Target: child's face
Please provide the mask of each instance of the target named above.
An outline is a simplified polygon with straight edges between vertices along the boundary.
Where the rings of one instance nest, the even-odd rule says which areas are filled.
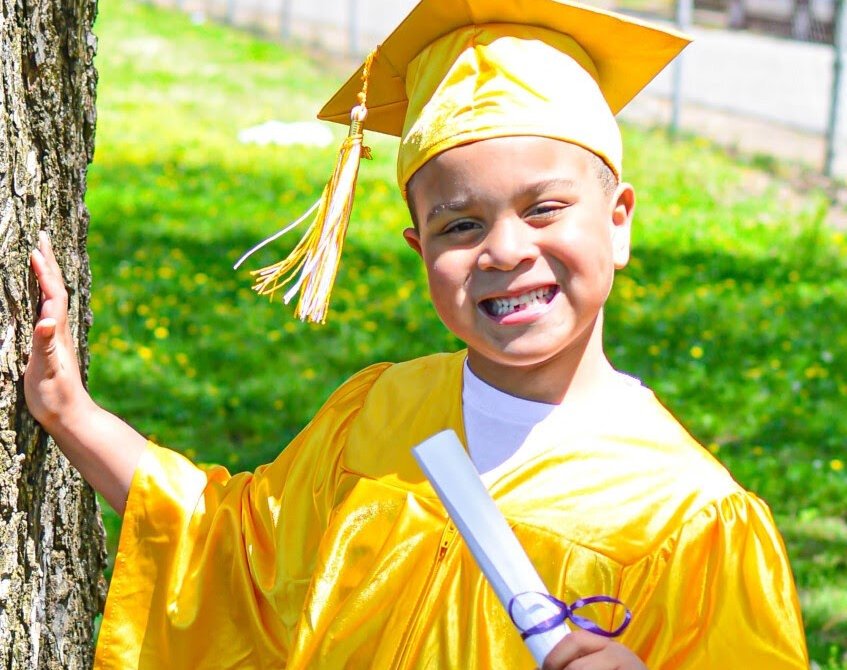
[[[470,352],[498,365],[521,366],[541,364],[587,343],[600,311],[610,291],[615,268],[623,267],[628,260],[630,220],[635,202],[631,186],[622,183],[612,195],[604,191],[597,174],[595,156],[575,145],[542,137],[509,137],[486,140],[450,149],[426,163],[409,182],[409,194],[419,228],[405,230],[406,241],[420,254],[425,264],[433,303],[444,324],[468,345]]]

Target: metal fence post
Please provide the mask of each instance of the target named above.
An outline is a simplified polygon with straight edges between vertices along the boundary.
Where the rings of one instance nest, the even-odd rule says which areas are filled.
[[[847,0],[838,0],[835,7],[834,40],[834,55],[832,89],[828,122],[827,126],[826,151],[824,166],[824,174],[829,177],[833,176],[836,161],[838,157],[836,148],[841,128],[840,121],[840,100],[843,94],[844,80],[844,71],[847,48]]]
[[[673,136],[679,132],[681,112],[684,53],[678,56],[674,64],[672,88],[672,107],[671,114],[670,131]],[[689,29],[692,23],[693,5],[693,0],[677,0],[676,9],[676,22],[677,26],[681,31],[685,31]]]

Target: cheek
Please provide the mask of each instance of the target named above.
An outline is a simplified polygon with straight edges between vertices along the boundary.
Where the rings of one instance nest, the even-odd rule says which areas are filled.
[[[432,255],[425,259],[425,265],[431,285],[435,285],[445,290],[458,290],[466,285],[470,272],[470,259],[456,250],[452,250]]]
[[[453,296],[461,284],[454,268],[443,257],[437,259],[431,264],[427,266],[428,281],[433,300],[435,303],[451,302]]]
[[[611,241],[608,235],[595,231],[574,234],[563,240],[556,255],[561,261],[568,275],[569,282],[583,287],[588,290],[602,294],[603,298],[608,294],[614,272],[614,266]]]
[[[442,319],[446,321],[451,320],[451,312],[467,302],[467,293],[468,273],[466,267],[452,254],[443,254],[426,262],[426,269],[432,302]]]
[[[574,226],[563,234],[555,241],[556,247],[554,253],[568,265],[578,271],[596,266],[601,263],[604,257],[611,257],[611,242],[605,237],[596,231]]]

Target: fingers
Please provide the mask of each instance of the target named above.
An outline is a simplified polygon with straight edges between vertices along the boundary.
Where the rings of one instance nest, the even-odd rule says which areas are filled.
[[[33,332],[32,349],[32,357],[27,368],[27,373],[31,372],[30,368],[34,365],[37,369],[37,376],[47,379],[55,377],[61,369],[60,357],[57,352],[59,347],[56,336],[57,324],[55,319],[46,318],[40,320],[36,325]],[[37,361],[36,365],[32,361]]]
[[[581,630],[575,630],[567,635],[548,655],[543,664],[543,670],[556,670],[572,667],[573,663],[584,657],[600,652],[613,643],[606,638]]]
[[[46,233],[42,231],[39,235],[38,247],[31,252],[31,264],[39,284],[42,294],[41,318],[54,318],[61,322],[67,316],[67,295],[62,274],[57,262]]]
[[[34,337],[36,346],[41,346],[42,349],[48,350],[53,348],[51,341],[55,334],[57,324],[55,319],[51,318],[44,318],[37,323],[34,332]]]
[[[647,670],[646,666],[630,649],[619,643],[604,637],[582,630],[577,630],[567,635],[548,655],[543,664],[543,670]]]
[[[58,269],[58,264],[52,248],[49,236],[46,231],[39,231],[39,236],[38,247],[42,254]]]
[[[38,246],[32,252],[31,257],[32,265],[43,291],[47,292],[47,290],[54,287],[58,281],[64,289],[61,272],[46,233],[42,231],[39,234]]]

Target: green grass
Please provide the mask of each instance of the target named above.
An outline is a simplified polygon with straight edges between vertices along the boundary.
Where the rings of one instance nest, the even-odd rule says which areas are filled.
[[[230,270],[241,252],[305,210],[318,195],[334,161],[335,149],[265,148],[237,144],[237,130],[270,119],[307,120],[341,80],[334,72],[295,52],[215,25],[194,26],[183,16],[143,5],[103,0],[96,30],[100,38],[97,147],[87,199],[92,217],[89,244],[94,280],[90,383],[94,398],[156,439],[201,461],[247,470],[274,457],[342,380],[371,361],[404,359],[462,345],[440,325],[429,304],[421,266],[400,237],[409,220],[394,184],[394,142],[368,136],[376,158],[362,168],[353,222],[328,324],[321,328],[295,322],[289,308],[254,297],[247,274]],[[825,227],[825,199],[815,194],[789,196],[775,179],[763,190],[749,172],[699,140],[669,143],[662,132],[626,129],[627,176],[640,194],[632,265],[618,276],[607,314],[607,349],[616,366],[642,378],[741,482],[769,501],[785,537],[800,590],[812,657],[824,667],[843,668],[847,645],[847,472],[845,458],[847,375],[847,237]],[[279,258],[283,243],[251,260],[251,267]],[[106,519],[113,547],[120,522],[109,512]]]

